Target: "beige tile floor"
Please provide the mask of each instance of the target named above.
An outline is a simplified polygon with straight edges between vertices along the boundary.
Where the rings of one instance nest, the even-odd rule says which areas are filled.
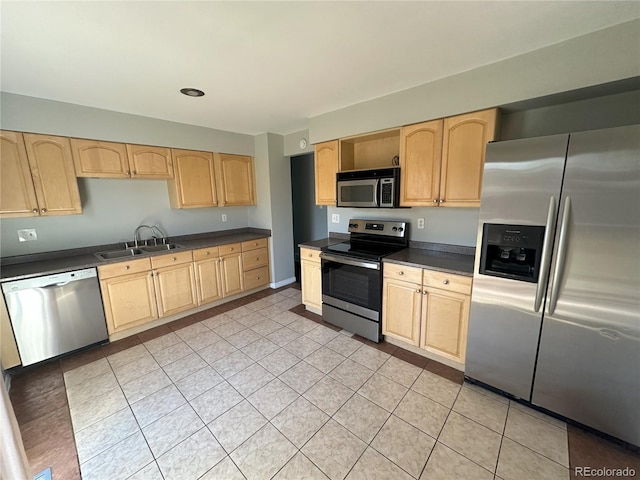
[[[475,386],[457,384],[286,310],[299,303],[300,290],[289,289],[66,372],[64,377],[82,477],[86,480],[97,479],[191,480],[200,479],[384,479],[537,480],[569,479],[567,425]]]

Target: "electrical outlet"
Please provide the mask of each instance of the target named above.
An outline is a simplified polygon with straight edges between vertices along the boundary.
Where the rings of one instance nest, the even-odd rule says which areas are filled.
[[[424,229],[425,227],[425,219],[423,218],[418,218],[417,228],[420,229]]]
[[[33,241],[37,240],[37,234],[35,229],[20,229],[22,230],[17,230],[18,236],[20,242]]]
[[[332,214],[332,223],[339,223],[340,221],[340,215],[338,214]]]
[[[227,214],[221,214],[222,222],[226,222],[227,220]]]

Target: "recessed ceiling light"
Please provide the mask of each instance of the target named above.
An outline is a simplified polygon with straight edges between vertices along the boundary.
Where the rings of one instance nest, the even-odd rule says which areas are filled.
[[[206,94],[202,91],[198,89],[192,88],[184,88],[179,91],[183,94],[192,97],[200,97],[205,95]]]

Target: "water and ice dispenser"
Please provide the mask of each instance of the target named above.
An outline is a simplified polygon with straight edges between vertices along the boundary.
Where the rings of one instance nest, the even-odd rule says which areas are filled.
[[[508,278],[528,282],[537,283],[539,274],[545,226],[531,226],[496,224],[484,223],[483,228],[482,246],[479,273],[487,275]]]

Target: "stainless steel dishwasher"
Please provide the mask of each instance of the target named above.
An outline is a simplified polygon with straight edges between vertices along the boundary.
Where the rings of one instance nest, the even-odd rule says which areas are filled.
[[[108,335],[96,268],[80,270],[3,283],[2,286],[12,327],[23,367],[108,339]]]

